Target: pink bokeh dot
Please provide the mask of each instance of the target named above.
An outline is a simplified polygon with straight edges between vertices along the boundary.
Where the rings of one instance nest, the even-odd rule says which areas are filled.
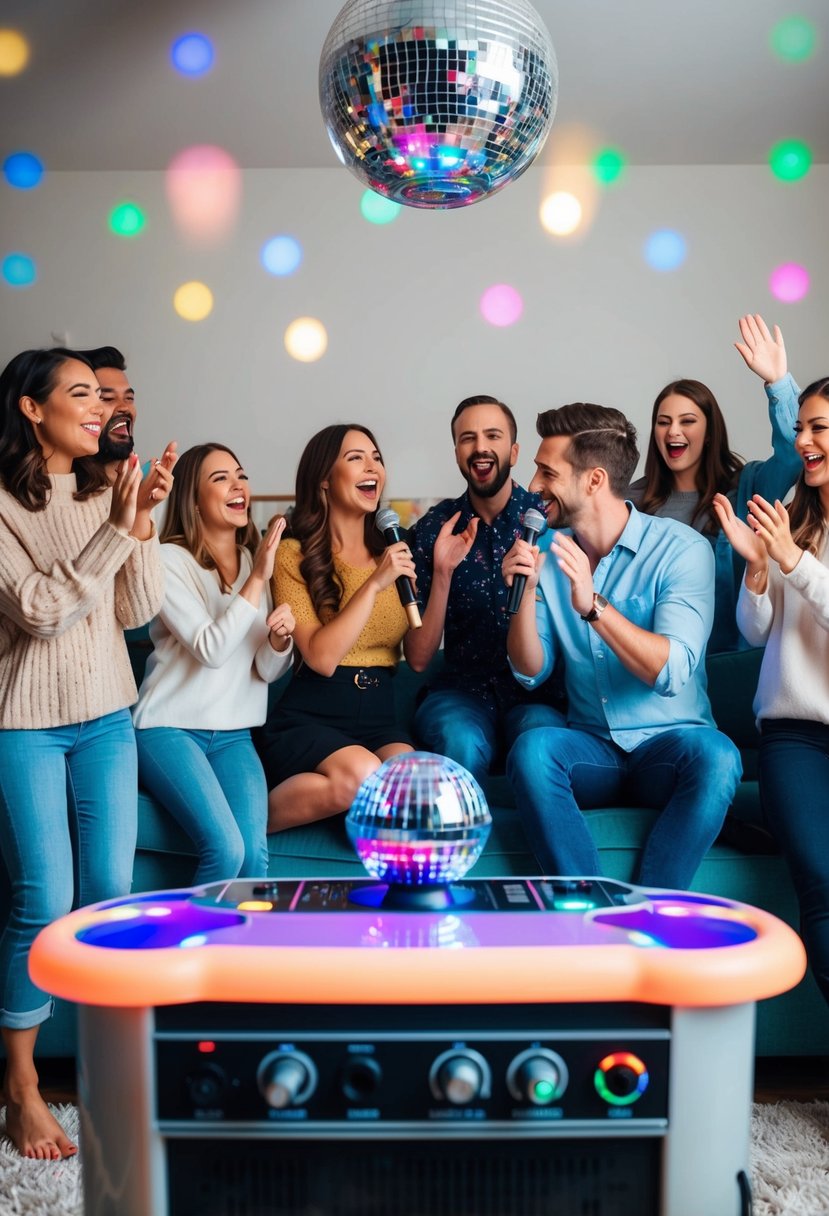
[[[769,280],[769,287],[771,292],[780,302],[796,302],[802,299],[808,293],[810,284],[809,274],[804,267],[796,263],[787,263],[777,266],[771,273]]]
[[[519,320],[524,308],[522,297],[517,290],[507,284],[498,284],[487,289],[481,298],[480,305],[481,314],[488,323],[500,327],[510,326]]]

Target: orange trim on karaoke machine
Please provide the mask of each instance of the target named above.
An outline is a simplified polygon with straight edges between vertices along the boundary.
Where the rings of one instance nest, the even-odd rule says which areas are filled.
[[[722,1006],[759,1000],[788,990],[802,979],[807,962],[801,941],[790,927],[764,911],[746,905],[704,907],[705,915],[739,918],[759,935],[746,943],[716,949],[641,948],[633,944],[442,948],[313,947],[200,945],[194,948],[120,949],[83,944],[75,934],[99,919],[94,910],[82,909],[55,922],[39,934],[30,952],[30,973],[35,983],[51,994],[87,1005],[115,1007],[147,1007],[195,1002],[392,1004],[507,1003],[517,999],[530,1003],[633,1001],[691,1007]]]

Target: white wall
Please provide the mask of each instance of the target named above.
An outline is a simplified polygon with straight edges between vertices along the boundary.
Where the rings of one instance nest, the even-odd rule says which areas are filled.
[[[576,239],[546,235],[536,218],[541,195],[567,177],[535,167],[495,197],[464,210],[436,213],[406,209],[388,226],[371,226],[360,216],[361,185],[344,169],[245,171],[240,216],[232,234],[214,248],[198,248],[179,236],[168,213],[162,173],[50,173],[36,191],[3,190],[0,200],[0,252],[24,250],[37,259],[39,278],[30,288],[1,287],[0,359],[61,334],[74,346],[114,343],[126,352],[139,406],[138,451],[142,458],[157,454],[170,436],[183,446],[211,438],[232,444],[250,471],[254,493],[289,492],[298,455],[311,432],[332,421],[357,419],[375,428],[386,457],[391,497],[458,492],[447,422],[459,398],[476,392],[499,395],[512,405],[519,420],[519,477],[527,481],[535,448],[534,422],[537,411],[578,398],[618,406],[645,431],[654,395],[667,380],[684,374],[712,386],[729,420],[732,446],[751,459],[769,450],[763,390],[733,349],[739,314],[757,310],[784,329],[792,368],[802,384],[828,371],[826,210],[829,166],[820,165],[802,182],[784,185],[762,167],[632,167],[624,182],[597,197],[591,226]],[[328,353],[316,364],[298,364],[284,351],[283,333],[290,320],[309,313],[323,321],[329,333]],[[512,328],[496,329],[481,320],[477,302],[487,285],[508,281],[524,295],[524,317]],[[645,236],[658,227],[675,227],[688,239],[688,261],[671,274],[652,271],[641,256]],[[257,258],[264,241],[278,232],[290,232],[304,245],[305,261],[291,278],[272,278]],[[797,305],[775,302],[767,286],[771,268],[784,261],[802,262],[813,276],[810,294]],[[172,292],[188,279],[204,280],[215,294],[214,312],[201,324],[182,321],[172,310]],[[122,198],[133,198],[147,211],[147,229],[132,241],[114,238],[107,229],[106,214]]]

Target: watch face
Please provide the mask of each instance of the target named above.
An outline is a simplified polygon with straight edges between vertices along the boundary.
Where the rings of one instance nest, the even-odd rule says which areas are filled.
[[[597,592],[594,596],[594,609],[601,613],[608,605],[608,600]]]

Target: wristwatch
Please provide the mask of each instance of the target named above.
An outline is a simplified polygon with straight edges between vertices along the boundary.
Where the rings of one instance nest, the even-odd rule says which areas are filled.
[[[603,596],[594,592],[593,602],[593,606],[588,614],[580,614],[582,620],[587,622],[592,623],[598,620],[602,613],[608,605],[608,600]]]

